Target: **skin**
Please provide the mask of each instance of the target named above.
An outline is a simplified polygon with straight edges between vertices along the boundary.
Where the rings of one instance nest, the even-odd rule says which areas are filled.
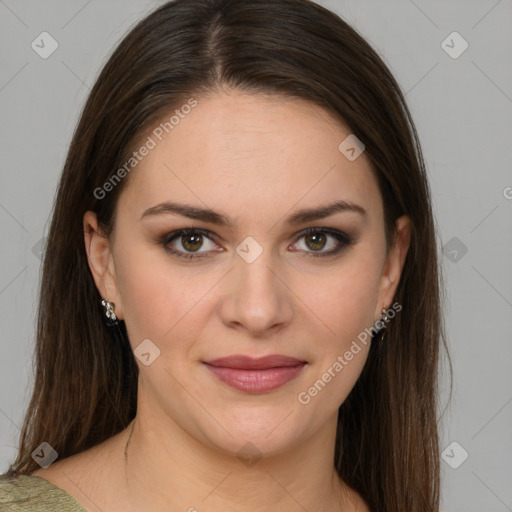
[[[128,428],[98,446],[33,473],[60,485],[90,510],[277,511],[369,510],[359,495],[338,478],[332,463],[338,410],[362,372],[370,346],[361,344],[361,351],[306,406],[297,400],[347,350],[358,335],[381,317],[381,309],[392,305],[410,241],[410,220],[405,216],[398,219],[396,240],[386,254],[382,197],[366,154],[350,162],[337,148],[351,131],[321,108],[303,100],[252,95],[224,89],[198,101],[198,105],[149,154],[130,175],[117,205],[114,233],[109,240],[103,234],[92,211],[84,215],[85,242],[90,268],[101,296],[115,303],[116,315],[125,320],[132,348],[149,338],[161,353],[148,367],[136,359],[140,369],[137,417]],[[203,361],[234,354],[285,354],[309,362],[298,376],[283,386],[267,393],[250,394],[227,387],[202,365]],[[219,211],[233,221],[232,229],[167,213],[140,218],[147,209],[169,200]],[[350,210],[291,227],[285,219],[299,209],[319,207],[342,199],[360,205],[368,212],[366,217]],[[188,227],[210,231],[215,237],[201,237],[202,245],[179,236],[169,245],[184,252],[192,246],[209,257],[195,261],[170,255],[158,241],[163,235]],[[318,242],[300,234],[310,227],[341,230],[357,240],[331,257],[310,256],[336,248],[337,240],[328,234]],[[250,264],[236,253],[237,246],[250,235],[264,251]],[[250,441],[263,457],[251,465],[244,464],[236,455]],[[125,461],[124,449],[133,426]]]

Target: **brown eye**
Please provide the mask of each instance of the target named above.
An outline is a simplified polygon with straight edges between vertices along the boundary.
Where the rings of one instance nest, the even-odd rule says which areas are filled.
[[[310,228],[299,236],[295,245],[295,250],[298,249],[306,253],[306,256],[319,257],[334,255],[347,248],[355,243],[355,239],[343,232],[328,228]],[[303,239],[305,248],[299,247],[301,244],[297,243]],[[324,250],[327,246],[330,250]]]
[[[208,257],[208,253],[214,250],[218,251],[219,247],[208,233],[198,229],[188,228],[167,234],[159,241],[166,251],[176,256],[191,259],[198,259]],[[208,248],[208,242],[212,246]],[[205,250],[200,250],[204,248]]]
[[[327,237],[323,233],[318,232],[306,235],[305,238],[307,246],[314,251],[322,250],[325,246]]]
[[[182,235],[181,240],[182,245],[185,249],[185,250],[194,252],[201,248],[202,242],[202,234],[189,233],[191,234]]]

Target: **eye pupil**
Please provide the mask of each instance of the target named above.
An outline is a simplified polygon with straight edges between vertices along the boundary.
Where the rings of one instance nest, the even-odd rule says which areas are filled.
[[[316,247],[312,247],[308,244],[309,247],[314,250],[320,250],[324,248],[325,246],[325,241],[326,237],[324,234],[320,233],[313,233],[315,234],[306,235],[306,242],[307,244],[309,240],[313,239],[313,245],[316,245]],[[321,241],[319,242],[318,240],[320,237]]]
[[[190,233],[192,234],[187,234],[182,237],[183,238],[181,239],[186,241],[181,243],[186,250],[192,251],[196,251],[201,247],[202,243],[202,235],[200,234],[196,234]]]

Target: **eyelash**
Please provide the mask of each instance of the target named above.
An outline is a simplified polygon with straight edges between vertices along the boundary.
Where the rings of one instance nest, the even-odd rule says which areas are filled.
[[[306,257],[327,257],[337,254],[355,243],[355,240],[349,235],[343,232],[329,228],[308,228],[299,234],[296,240],[295,244],[302,238],[308,235],[321,233],[330,235],[338,241],[338,247],[328,252],[308,252]],[[168,246],[173,240],[191,233],[200,234],[214,241],[213,235],[211,232],[195,228],[187,228],[172,232],[167,234],[160,239],[160,243],[166,251],[178,257],[191,260],[198,260],[208,257],[208,253],[185,253]],[[200,256],[196,254],[205,254]]]

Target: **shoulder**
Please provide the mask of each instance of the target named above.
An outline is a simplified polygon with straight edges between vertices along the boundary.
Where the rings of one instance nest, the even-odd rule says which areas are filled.
[[[86,450],[56,461],[46,468],[39,468],[33,472],[32,476],[40,477],[68,496],[78,504],[80,508],[70,510],[83,512],[89,509],[100,510],[114,510],[118,500],[122,494],[123,488],[119,486],[124,462],[124,446],[118,441],[122,440],[122,435],[118,434]]]
[[[43,478],[31,475],[20,475],[16,477],[0,477],[0,510],[16,512],[34,511],[47,512],[87,512],[76,500],[63,490],[57,487]]]

